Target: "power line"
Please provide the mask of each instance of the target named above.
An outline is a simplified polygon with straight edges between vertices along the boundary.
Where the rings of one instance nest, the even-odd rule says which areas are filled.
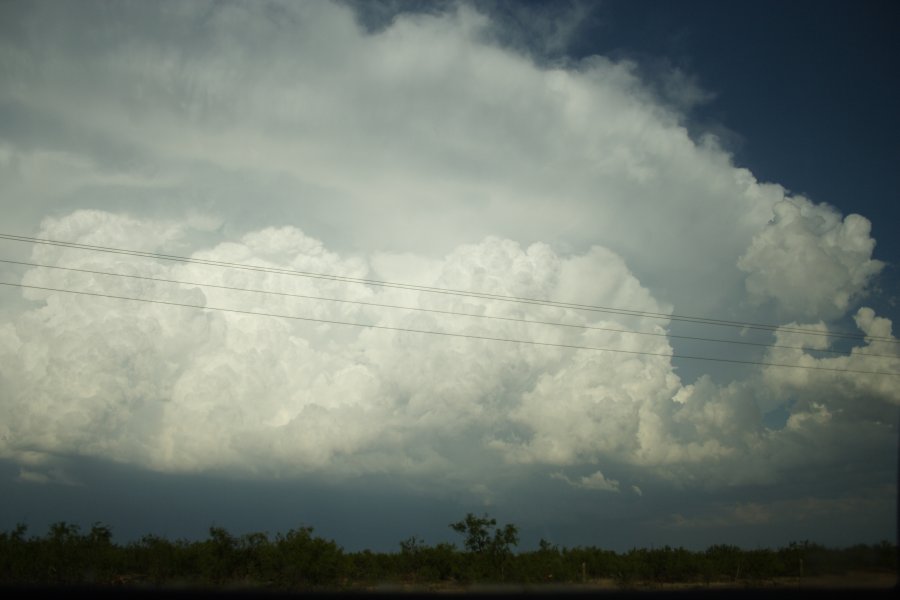
[[[418,311],[438,314],[532,324],[563,327],[638,335],[642,335],[738,345],[806,351],[806,347],[764,343],[736,340],[731,340],[651,332],[635,331],[588,325],[469,313],[454,311],[335,298],[224,285],[127,274],[29,262],[0,259],[1,263],[52,269],[107,276],[127,278],[148,281],[213,288],[234,291],[276,295],[280,296],[395,309]],[[894,355],[858,352],[855,356],[894,358]],[[831,349],[812,349],[822,352],[845,355],[843,351]]]
[[[0,239],[58,246],[78,249],[180,262],[312,278],[409,290],[414,291],[546,306],[615,314],[645,318],[681,321],[690,323],[805,334],[819,336],[896,343],[900,341],[889,337],[860,335],[847,332],[824,332],[801,328],[784,327],[770,324],[743,322],[674,314],[669,314],[584,304],[561,302],[514,296],[410,284],[288,269],[259,266],[126,249],[0,233]]]
[[[205,310],[210,310],[257,316],[289,319],[330,324],[386,330],[461,338],[524,344],[552,347],[652,356],[726,363],[801,369],[872,375],[900,376],[900,373],[833,368],[816,366],[800,365],[708,357],[616,349],[587,346],[505,338],[397,327],[393,326],[358,323],[324,319],[209,306],[99,293],[29,285],[20,283],[0,282],[1,285],[114,299],[125,300]]]

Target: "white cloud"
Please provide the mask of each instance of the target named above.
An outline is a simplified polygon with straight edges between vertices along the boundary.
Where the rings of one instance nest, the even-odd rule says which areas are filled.
[[[866,290],[868,283],[885,265],[871,257],[876,241],[870,237],[871,224],[865,217],[853,214],[841,219],[840,213],[825,205],[816,205],[800,196],[774,206],[775,216],[769,225],[755,235],[747,251],[738,261],[738,266],[749,274],[746,281],[747,290],[758,303],[772,298],[783,312],[791,316],[833,318],[843,315]]]
[[[81,484],[74,480],[61,469],[52,469],[48,471],[40,471],[21,468],[16,481],[27,483],[44,485],[48,484],[67,485],[72,486]]]
[[[49,452],[111,457],[165,470],[234,469],[250,472],[298,472],[343,463],[347,469],[428,469],[449,458],[423,447],[419,467],[410,446],[444,438],[455,444],[480,431],[472,441],[485,449],[531,421],[508,418],[526,398],[575,365],[618,365],[624,378],[643,370],[640,356],[435,336],[191,309],[26,289],[23,294],[38,304],[5,328],[3,383],[10,417],[4,439],[7,452],[33,447]],[[177,284],[40,268],[26,270],[22,283],[205,306],[364,324],[576,345],[667,349],[664,338],[435,314],[286,296],[292,294],[595,326],[611,326],[624,331],[646,326],[639,318],[584,314],[558,307],[531,307],[526,316],[521,305],[261,272],[223,269],[38,245],[33,258],[45,264],[181,281]],[[527,297],[578,298],[609,304],[626,298],[629,305],[661,310],[615,255],[599,247],[584,255],[560,256],[543,243],[524,248],[509,240],[488,238],[479,244],[460,246],[434,268],[429,261],[409,261],[410,266],[426,266],[433,279],[425,284]],[[342,257],[292,227],[251,231],[240,240],[193,251],[193,258],[378,279],[365,258]],[[95,211],[80,211],[61,219],[48,219],[40,235],[106,246],[118,245],[154,251],[182,243],[190,230],[172,223],[142,221]],[[190,282],[283,292],[278,296],[197,286]],[[556,462],[554,452],[539,448],[531,451],[535,460]],[[666,370],[665,357],[654,360],[656,370]],[[370,464],[382,452],[388,464]],[[637,390],[622,401],[635,402]]]
[[[873,409],[883,412],[900,404],[900,392],[896,384],[896,376],[868,374],[871,373],[900,373],[900,345],[892,333],[891,320],[876,316],[871,308],[861,307],[853,318],[861,331],[868,337],[863,344],[853,347],[847,354],[818,357],[808,352],[799,357],[787,349],[771,348],[766,356],[773,363],[782,363],[792,359],[796,363],[813,369],[787,369],[772,367],[764,369],[765,384],[783,395],[799,395],[805,398],[819,398],[819,402],[840,407],[847,415],[863,413],[872,416]],[[798,323],[789,323],[775,333],[778,343],[795,342],[804,336],[785,330],[798,328]],[[800,324],[803,329],[825,331],[830,329],[822,324]],[[820,336],[815,345],[807,343],[812,348],[825,346]],[[861,371],[851,377],[839,370]],[[886,414],[879,420],[890,419]],[[817,368],[838,370],[813,370]]]
[[[310,473],[400,472],[430,475],[452,469],[454,479],[480,486],[485,472],[512,464],[575,466],[609,459],[677,481],[699,478],[710,485],[774,481],[792,469],[844,451],[859,433],[880,444],[890,436],[888,408],[898,402],[896,390],[877,378],[767,367],[757,378],[720,385],[705,376],[685,386],[673,371],[667,338],[627,332],[663,332],[658,320],[546,306],[525,305],[263,272],[218,268],[37,245],[33,257],[41,263],[188,282],[175,284],[39,268],[26,270],[23,283],[278,315],[622,350],[630,353],[580,350],[438,336],[140,303],[25,289],[34,306],[3,327],[0,378],[4,395],[3,455],[12,456],[23,450],[114,459],[166,471],[224,470],[266,476]],[[461,246],[439,261],[379,256],[380,263],[425,285],[535,298],[578,299],[596,305],[623,305],[656,313],[664,310],[614,253],[598,246],[583,254],[559,254],[540,242],[525,248],[510,239],[487,238],[480,243]],[[291,226],[249,232],[239,240],[193,250],[192,258],[384,280],[365,256],[343,256]],[[183,245],[192,233],[186,226],[81,210],[65,218],[48,219],[39,235],[107,246],[120,245],[152,251]],[[376,303],[508,318],[561,322],[620,331],[568,328],[376,307]],[[784,431],[769,431],[761,424],[761,412],[786,403],[796,400]],[[863,308],[856,319],[868,335],[889,336],[891,324]],[[862,347],[849,356],[819,359],[804,353],[800,363],[852,366],[865,359]],[[568,483],[587,489],[620,489],[599,471]],[[832,451],[813,458],[806,454],[824,436],[834,440]],[[283,292],[277,295],[202,287],[198,283]],[[779,343],[803,344],[797,333],[778,332]],[[356,300],[369,304],[304,299],[295,295]],[[772,361],[788,361],[785,350],[772,349]],[[850,426],[831,431],[833,420],[850,420]],[[897,358],[884,357],[884,369],[897,364]],[[873,400],[856,401],[861,390]]]
[[[589,475],[580,477],[576,481],[561,473],[553,473],[550,477],[564,481],[573,487],[589,490],[619,492],[619,481],[606,478],[601,471],[597,471]]]
[[[779,186],[761,185],[712,143],[694,144],[675,110],[660,105],[631,64],[594,57],[570,68],[538,67],[528,58],[486,42],[491,25],[484,16],[464,6],[440,15],[403,15],[375,36],[360,31],[348,9],[328,3],[283,5],[278,20],[254,4],[194,5],[186,7],[165,4],[143,16],[140,35],[96,24],[128,18],[118,12],[99,20],[91,3],[75,11],[49,7],[21,18],[30,34],[25,48],[6,44],[3,100],[24,119],[67,123],[67,128],[33,132],[51,147],[42,154],[30,152],[31,140],[9,139],[8,148],[33,168],[19,178],[9,178],[3,191],[29,198],[29,210],[54,209],[60,202],[144,212],[148,206],[182,218],[199,204],[214,211],[230,231],[241,233],[277,218],[302,223],[304,230],[346,246],[373,252],[418,252],[436,257],[490,235],[585,249],[597,243],[625,257],[641,282],[666,290],[666,302],[689,303],[695,313],[730,306],[743,291],[742,275],[732,267],[785,193]],[[79,32],[100,28],[105,44],[90,44]],[[65,170],[35,157],[59,155]],[[700,299],[693,290],[717,281]]]

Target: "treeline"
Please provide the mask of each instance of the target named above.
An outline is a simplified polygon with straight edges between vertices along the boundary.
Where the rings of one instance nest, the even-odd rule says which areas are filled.
[[[334,542],[314,535],[312,527],[302,527],[271,537],[264,532],[236,536],[219,527],[211,527],[206,541],[171,540],[151,535],[124,545],[113,544],[111,528],[99,523],[83,533],[78,526],[62,522],[52,525],[44,536],[28,536],[25,525],[0,534],[0,584],[171,586],[252,586],[277,590],[320,589],[348,589],[386,583],[425,585],[450,582],[461,584],[480,582],[529,584],[548,583],[579,583],[611,578],[621,585],[645,584],[729,582],[738,586],[786,577],[808,577],[857,571],[896,571],[897,546],[886,542],[835,549],[808,542],[792,543],[780,549],[743,550],[733,545],[715,545],[702,552],[677,548],[635,549],[622,553],[592,547],[560,548],[541,539],[539,550],[515,553],[519,535],[514,525],[498,528],[494,519],[471,516],[450,526],[464,536],[463,549],[447,543],[430,546],[412,537],[400,543],[397,553],[347,552]]]

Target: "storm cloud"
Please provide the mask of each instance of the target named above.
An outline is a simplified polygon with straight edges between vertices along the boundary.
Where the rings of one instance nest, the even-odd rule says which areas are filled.
[[[683,72],[669,73],[667,97],[629,61],[600,57],[542,62],[496,34],[500,25],[468,3],[452,4],[431,13],[399,14],[379,28],[366,29],[350,6],[336,3],[36,3],[5,3],[0,52],[0,183],[5,233],[262,267],[252,271],[3,240],[4,257],[33,264],[0,266],[3,281],[32,287],[4,289],[0,340],[0,456],[19,465],[22,485],[67,481],[59,457],[101,459],[164,473],[224,473],[248,480],[317,477],[337,483],[378,473],[469,491],[490,503],[503,502],[497,479],[519,477],[529,485],[564,486],[579,494],[645,498],[666,489],[727,490],[736,486],[776,486],[811,472],[837,478],[821,493],[825,504],[847,485],[835,466],[854,471],[881,495],[896,493],[884,476],[895,459],[897,388],[896,375],[900,356],[891,322],[864,304],[881,271],[869,220],[764,182],[736,164],[714,135],[689,132],[685,103],[670,99],[707,97]],[[684,314],[777,325],[768,335],[692,326],[704,336],[776,344],[771,347],[695,347],[671,333]],[[677,518],[674,527],[763,522],[812,493],[802,488],[765,506],[746,502],[701,519]],[[377,285],[378,281],[553,301],[527,304]],[[860,339],[841,345],[824,335],[852,319]],[[678,356],[699,354],[763,364],[692,362],[689,376]],[[203,309],[38,289],[64,289],[197,306]],[[364,283],[289,275],[285,270],[361,279]],[[581,310],[558,302],[625,309],[629,314]]]

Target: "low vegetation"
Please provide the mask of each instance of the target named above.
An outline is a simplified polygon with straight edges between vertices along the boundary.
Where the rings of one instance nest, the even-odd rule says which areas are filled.
[[[170,540],[151,535],[124,545],[114,544],[110,528],[98,523],[83,533],[78,526],[62,522],[52,525],[44,536],[28,536],[24,525],[0,534],[0,584],[256,587],[278,590],[323,589],[357,589],[386,584],[415,586],[462,585],[477,583],[522,584],[586,584],[606,579],[620,586],[663,585],[676,583],[749,585],[787,577],[803,578],[860,571],[896,573],[897,546],[886,542],[835,549],[808,542],[792,543],[785,548],[745,550],[729,545],[715,545],[702,552],[678,548],[635,549],[622,553],[591,547],[561,548],[542,540],[536,551],[514,552],[519,532],[513,524],[498,528],[495,519],[471,515],[449,526],[463,536],[462,549],[446,542],[431,546],[413,537],[401,542],[397,553],[347,552],[334,542],[314,535],[312,527],[301,527],[282,534],[252,533],[236,537],[221,527],[210,527],[208,538],[202,541]]]

